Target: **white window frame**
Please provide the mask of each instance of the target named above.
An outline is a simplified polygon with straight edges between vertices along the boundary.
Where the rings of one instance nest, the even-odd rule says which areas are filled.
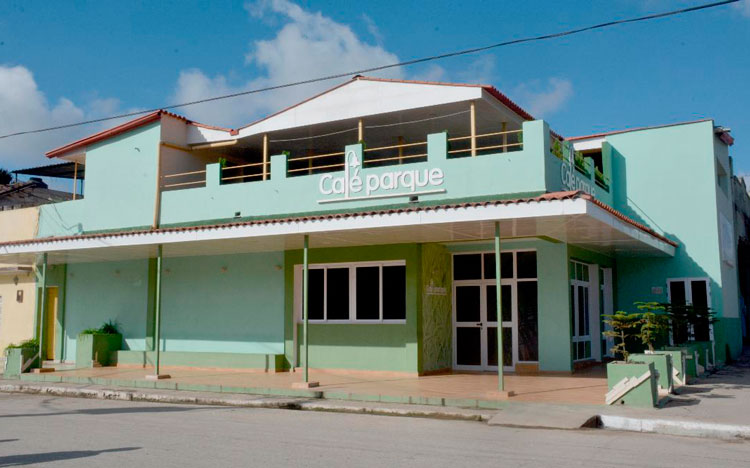
[[[704,281],[706,285],[707,308],[712,309],[712,303],[710,281],[709,277],[679,277],[675,278],[667,278],[667,291],[668,303],[672,302],[670,284],[680,282],[684,284],[685,292],[685,298],[686,304],[693,305],[692,294],[693,291],[692,286],[692,281]],[[709,322],[709,333],[710,341],[714,342],[714,331],[713,324]],[[688,330],[689,336],[694,336],[694,330],[690,329]],[[670,330],[670,341],[672,340],[671,329]]]
[[[580,325],[577,308],[571,311],[573,315],[573,330],[571,330],[571,341],[576,349],[579,342],[590,342],[590,356],[576,359],[574,358],[572,362],[582,362],[596,360],[597,352],[601,352],[600,345],[596,346],[595,341],[600,339],[601,334],[598,330],[598,324],[599,314],[594,312],[599,312],[599,265],[586,263],[582,261],[574,259],[569,259],[569,263],[575,268],[575,264],[580,264],[588,273],[588,280],[580,280],[576,278],[570,278],[570,285],[574,287],[574,295],[578,297],[579,301],[582,299],[578,294],[578,285],[587,288],[586,300],[588,304],[588,334],[580,336],[575,335]],[[573,353],[575,358],[577,352],[577,348]],[[575,299],[571,297],[575,307]]]
[[[374,261],[327,263],[308,264],[310,270],[349,268],[349,319],[327,320],[327,274],[324,274],[323,293],[323,307],[324,319],[309,319],[309,323],[314,324],[405,324],[407,319],[383,319],[383,267],[394,266],[406,266],[406,260],[391,260],[387,261]],[[379,307],[379,319],[356,319],[356,269],[362,267],[379,267],[379,292],[380,296]],[[303,319],[302,314],[302,275],[303,265],[297,264],[294,271],[295,281],[295,306],[297,322],[301,323]],[[408,308],[408,301],[404,305],[406,313]]]
[[[523,361],[519,359],[518,310],[517,285],[522,282],[537,282],[537,295],[541,294],[538,289],[539,273],[538,263],[539,255],[538,248],[521,248],[517,249],[501,249],[501,254],[510,253],[514,256],[513,265],[513,278],[501,278],[501,286],[510,286],[512,299],[511,306],[511,321],[502,321],[502,311],[497,310],[499,322],[489,322],[486,317],[487,309],[485,287],[496,285],[496,279],[485,279],[484,254],[495,254],[494,250],[473,250],[453,252],[451,256],[451,275],[454,270],[455,256],[481,254],[481,263],[480,279],[462,280],[452,280],[452,344],[453,368],[457,370],[482,371],[496,371],[499,366],[491,366],[485,362],[487,352],[486,329],[490,327],[498,328],[498,333],[502,333],[502,328],[511,328],[513,344],[512,351],[513,363],[509,366],[503,365],[503,369],[510,372],[514,371],[517,364],[538,364],[539,361]],[[477,366],[459,365],[457,361],[457,350],[456,288],[461,286],[477,286],[481,288],[480,302],[482,330],[484,344],[481,348],[482,358],[482,364]],[[517,253],[534,251],[537,255],[537,276],[533,278],[518,278],[518,268]],[[498,350],[498,362],[502,362],[503,357],[502,350]]]

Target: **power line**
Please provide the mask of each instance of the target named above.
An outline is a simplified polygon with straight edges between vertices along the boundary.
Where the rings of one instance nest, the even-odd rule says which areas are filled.
[[[374,67],[272,86],[239,92],[146,110],[127,113],[62,125],[1,135],[0,139],[68,128],[141,115],[152,113],[161,110],[167,110],[265,92],[340,78],[356,75],[375,72],[393,68],[402,67],[464,55],[472,54],[506,46],[558,38],[613,26],[657,19],[718,7],[741,1],[739,0],[724,0],[716,2],[655,14],[620,20],[616,20],[585,27],[549,34],[511,40],[474,48],[457,51]]]

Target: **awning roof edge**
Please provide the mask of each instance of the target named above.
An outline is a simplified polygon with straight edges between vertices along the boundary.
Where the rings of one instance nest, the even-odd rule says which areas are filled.
[[[0,257],[17,254],[36,254],[46,252],[78,251],[94,249],[128,248],[161,244],[165,245],[205,241],[226,241],[247,239],[298,236],[305,234],[318,234],[341,238],[346,245],[355,245],[357,237],[351,233],[376,232],[383,229],[401,230],[423,226],[429,226],[445,231],[466,223],[475,223],[475,230],[480,228],[479,224],[497,221],[540,219],[555,217],[569,219],[576,216],[586,216],[625,235],[650,249],[654,249],[668,256],[674,255],[676,243],[581,192],[557,192],[524,199],[488,201],[423,207],[418,206],[396,209],[248,221],[198,226],[164,228],[147,230],[102,233],[18,241],[0,244]]]

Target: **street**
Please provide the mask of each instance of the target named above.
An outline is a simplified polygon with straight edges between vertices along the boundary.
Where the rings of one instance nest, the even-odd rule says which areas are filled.
[[[750,441],[729,442],[716,440],[591,430],[575,431],[536,430],[490,427],[483,423],[425,419],[279,410],[169,405],[134,402],[92,400],[15,394],[0,394],[0,466],[164,466],[297,466],[314,467],[385,466],[435,467],[478,466],[538,466],[579,467],[584,463],[590,466],[709,466],[746,467],[750,458]]]

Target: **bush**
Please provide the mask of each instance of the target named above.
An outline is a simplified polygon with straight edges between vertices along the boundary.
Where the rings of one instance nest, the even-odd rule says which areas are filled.
[[[19,344],[11,344],[6,347],[6,349],[32,349],[39,350],[39,344],[37,339],[30,339],[24,341]]]
[[[111,320],[104,323],[101,327],[97,328],[91,328],[85,329],[78,334],[82,335],[86,335],[103,334],[105,335],[120,334],[119,326],[115,320]]]

